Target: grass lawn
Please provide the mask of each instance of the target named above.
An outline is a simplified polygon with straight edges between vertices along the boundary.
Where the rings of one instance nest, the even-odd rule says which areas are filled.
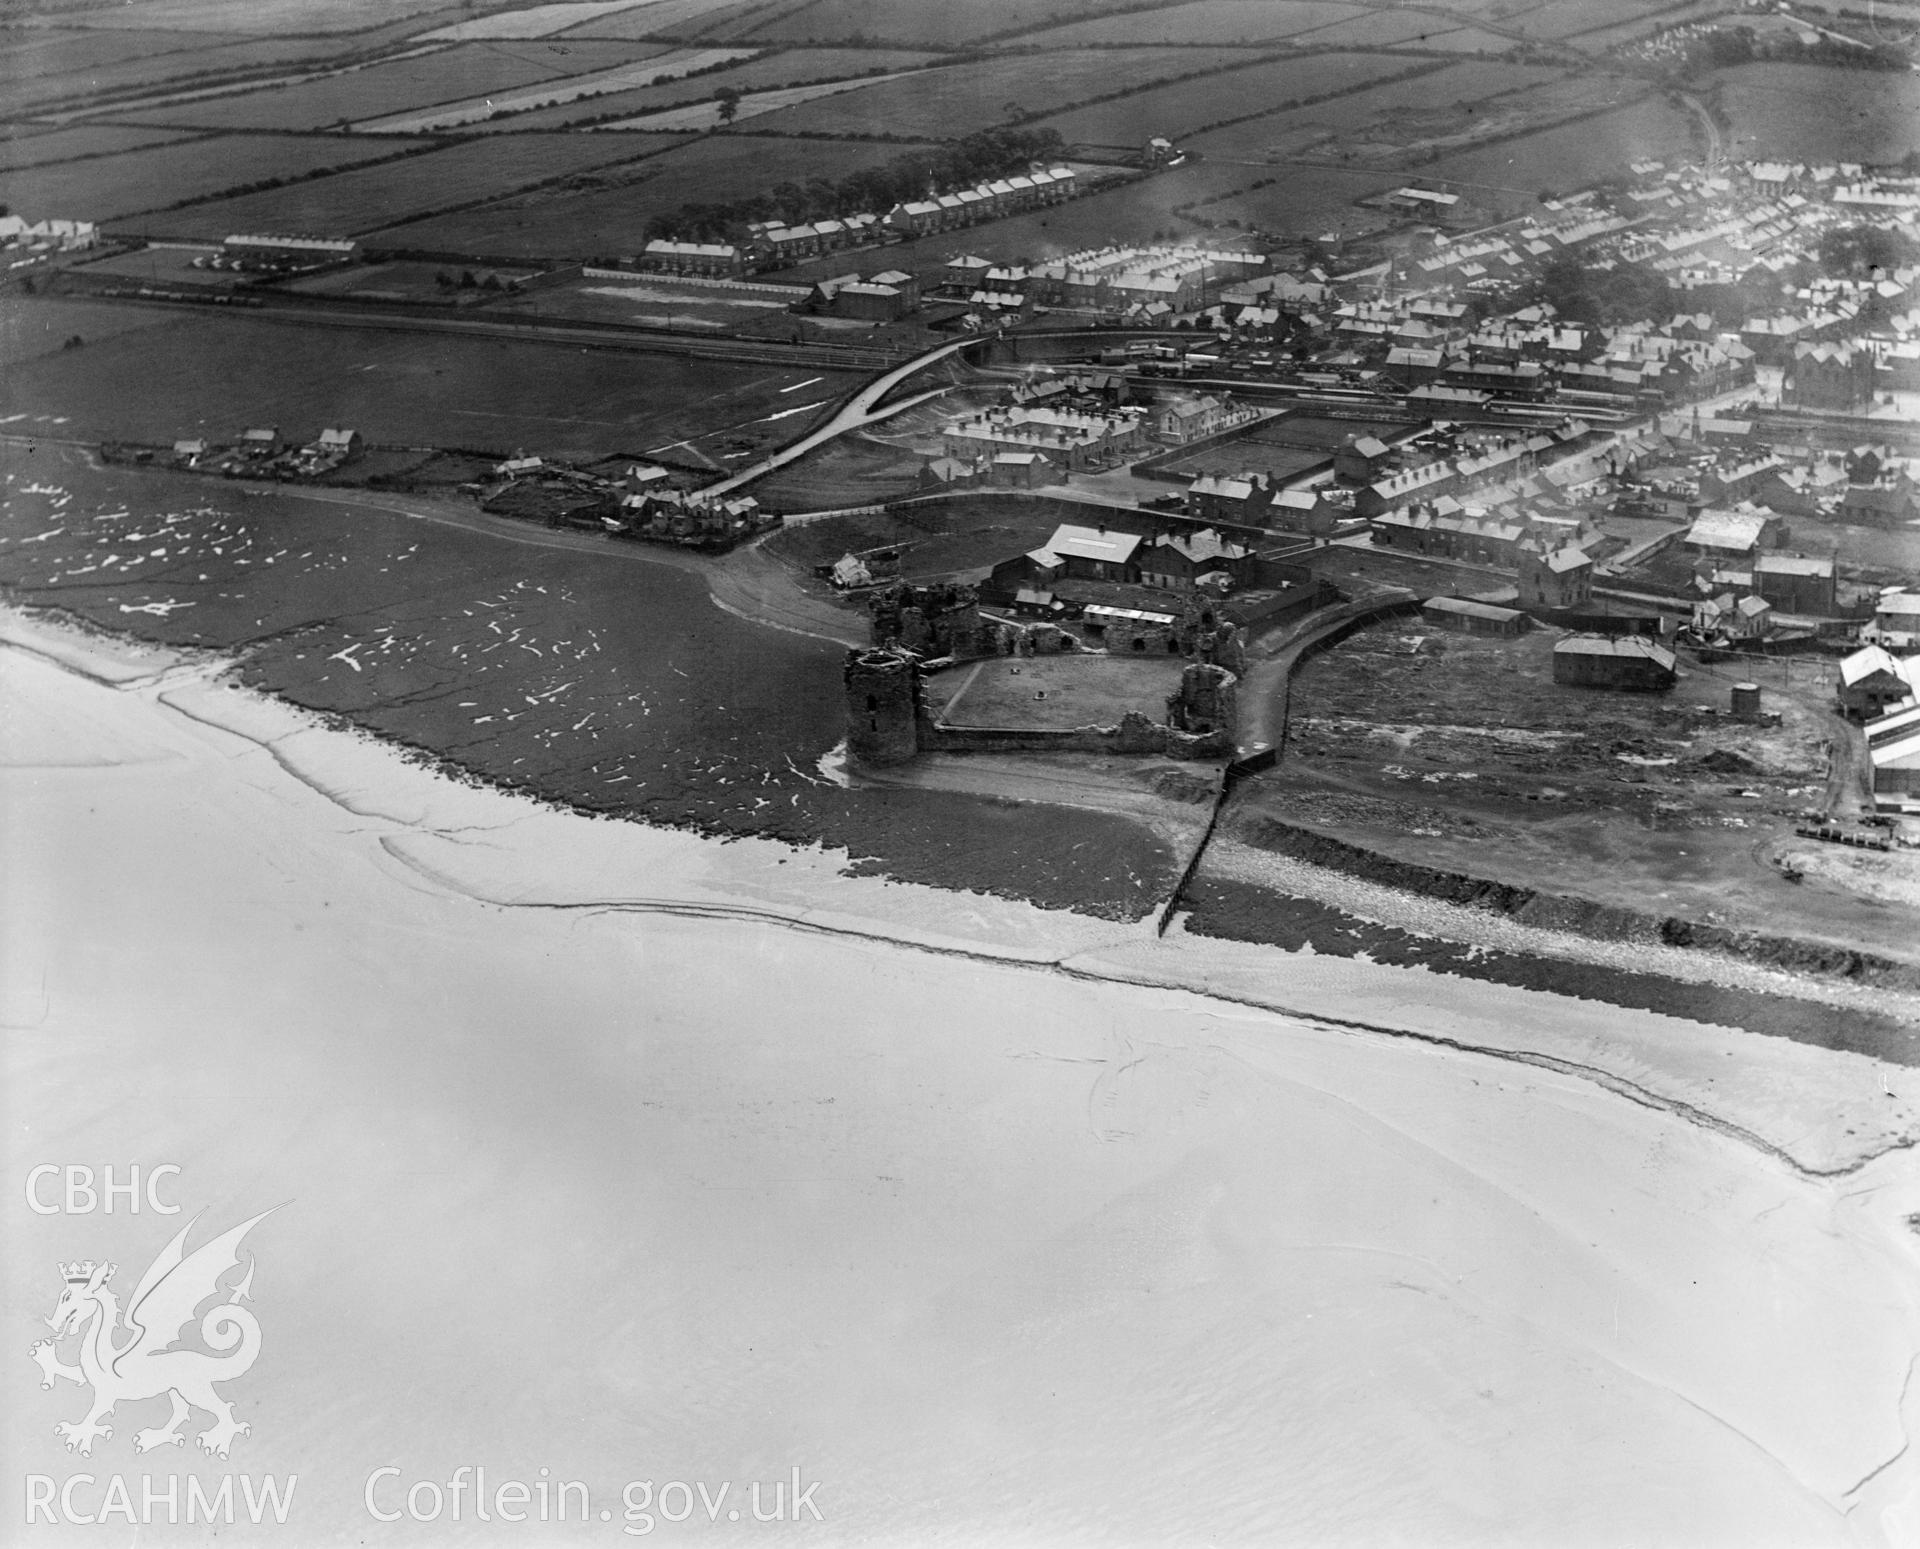
[[[219,313],[186,315],[132,306],[100,308],[101,316],[165,322],[89,343],[83,349],[43,352],[6,373],[0,386],[0,414],[28,411],[64,416],[72,425],[67,434],[170,443],[180,436],[230,437],[246,424],[277,424],[290,436],[310,436],[326,425],[350,425],[374,443],[510,451],[583,459],[645,453],[722,427],[751,427],[769,414],[848,391],[857,379],[845,374],[376,330],[314,327]],[[65,303],[33,302],[9,325],[23,344],[71,332],[88,333],[86,321],[68,323]],[[785,441],[810,422],[799,416],[762,427],[761,436]],[[46,305],[64,309],[52,330],[35,321]],[[779,389],[821,377],[804,389],[784,396]]]
[[[1117,724],[1131,709],[1156,722],[1165,720],[1167,697],[1178,688],[1185,661],[1177,656],[1109,657],[1077,655],[989,660],[962,671],[960,685],[937,713],[948,724],[997,729],[1069,730],[1085,726]]]

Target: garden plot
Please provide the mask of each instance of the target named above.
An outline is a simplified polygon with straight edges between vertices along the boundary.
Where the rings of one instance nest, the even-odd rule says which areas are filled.
[[[751,50],[717,48],[674,51],[616,68],[440,106],[431,110],[367,119],[352,126],[357,132],[391,134],[443,131],[531,109],[551,107],[681,77],[753,55]]]

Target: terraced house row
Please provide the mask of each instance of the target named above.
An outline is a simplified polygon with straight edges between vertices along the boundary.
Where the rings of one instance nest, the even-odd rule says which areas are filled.
[[[1058,166],[987,182],[954,192],[896,205],[884,215],[864,212],[797,225],[768,222],[752,223],[744,240],[734,243],[699,243],[651,240],[636,260],[640,266],[654,271],[734,279],[756,270],[786,267],[849,248],[869,245],[887,238],[908,238],[954,229],[1066,200],[1075,194],[1078,180],[1072,167]]]

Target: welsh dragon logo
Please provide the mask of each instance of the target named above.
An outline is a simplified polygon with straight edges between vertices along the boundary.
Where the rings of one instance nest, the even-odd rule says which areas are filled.
[[[213,1415],[214,1423],[198,1433],[197,1444],[212,1457],[227,1459],[234,1439],[251,1431],[213,1387],[246,1374],[259,1354],[262,1334],[253,1312],[238,1304],[250,1296],[254,1265],[250,1255],[245,1276],[229,1289],[219,1283],[238,1264],[241,1239],[271,1211],[259,1214],[187,1254],[184,1245],[197,1216],[164,1247],[143,1275],[123,1312],[109,1283],[118,1266],[90,1261],[59,1266],[66,1285],[47,1323],[54,1337],[37,1341],[29,1352],[43,1373],[42,1389],[52,1389],[59,1378],[93,1390],[92,1408],[81,1422],[60,1421],[54,1428],[70,1451],[89,1456],[96,1441],[113,1437],[108,1421],[119,1404],[169,1396],[173,1410],[165,1426],[139,1429],[132,1438],[137,1452],[185,1442],[180,1429],[195,1408]],[[175,1346],[190,1333],[198,1307],[225,1288],[228,1297],[198,1318],[198,1340],[215,1353]],[[55,1347],[76,1336],[79,1341],[77,1365],[63,1364]]]

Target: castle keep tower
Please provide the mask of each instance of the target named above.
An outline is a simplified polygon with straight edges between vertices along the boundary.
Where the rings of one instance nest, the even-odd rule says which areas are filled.
[[[855,760],[873,765],[895,764],[912,759],[918,752],[917,720],[919,695],[919,663],[913,653],[886,648],[849,651],[843,670],[846,700],[849,753]]]
[[[1168,723],[1177,730],[1193,734],[1221,733],[1230,736],[1235,728],[1237,709],[1237,676],[1225,668],[1211,663],[1191,662],[1184,668],[1179,688],[1168,700]]]

